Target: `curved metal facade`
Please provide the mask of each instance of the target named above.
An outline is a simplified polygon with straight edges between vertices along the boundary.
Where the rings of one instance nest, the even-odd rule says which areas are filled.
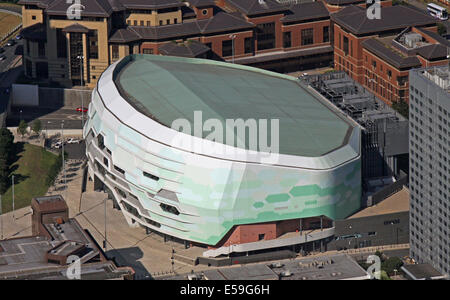
[[[84,131],[90,178],[96,177],[110,189],[129,223],[138,223],[149,228],[181,239],[215,246],[234,225],[250,224],[311,217],[324,215],[332,219],[344,218],[358,210],[360,206],[361,190],[360,129],[356,125],[346,146],[322,157],[307,158],[308,167],[301,167],[302,157],[286,157],[279,160],[286,162],[293,161],[292,165],[273,165],[209,156],[172,147],[162,133],[170,129],[144,116],[132,108],[126,100],[122,98],[115,87],[112,75],[116,65],[112,65],[102,76],[93,94]],[[143,133],[132,124],[137,122],[147,130]]]

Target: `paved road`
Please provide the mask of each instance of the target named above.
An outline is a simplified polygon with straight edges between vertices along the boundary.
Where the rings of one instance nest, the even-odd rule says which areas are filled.
[[[407,3],[410,4],[411,7],[421,11],[428,15],[427,9],[425,4],[423,2],[416,0],[406,0]],[[441,22],[447,29],[447,33],[450,33],[450,20],[446,20],[448,21],[441,21]],[[437,4],[444,7],[446,6],[443,4]]]
[[[19,123],[23,118],[27,123],[31,123],[38,118],[41,122],[43,130],[50,129],[48,130],[56,129],[60,129],[61,127],[62,120],[64,120],[64,129],[82,129],[82,115],[74,109],[63,109],[35,108],[25,108],[13,107],[11,110],[11,115],[8,117],[7,124],[8,127],[17,127]],[[86,113],[85,116],[86,119]]]
[[[22,54],[23,48],[23,41],[17,41],[19,42],[15,45],[11,47],[6,46],[2,48],[6,51],[0,54],[1,55],[5,55],[6,57],[5,61],[0,61],[0,86],[3,86],[2,82],[3,82],[2,78],[4,74],[9,68],[12,63],[16,58],[17,56]]]

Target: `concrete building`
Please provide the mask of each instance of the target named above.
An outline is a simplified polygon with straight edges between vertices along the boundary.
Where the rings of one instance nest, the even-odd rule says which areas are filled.
[[[410,187],[411,191],[410,228],[411,257],[420,263],[429,263],[440,272],[448,276],[450,272],[450,174],[450,68],[448,66],[413,70],[410,73],[410,159]]]
[[[48,82],[52,82],[67,86],[83,84],[93,88],[102,72],[111,64],[130,54],[156,54],[177,55],[178,51],[168,51],[167,44],[175,43],[186,46],[186,42],[193,41],[203,44],[202,54],[209,58],[228,61],[284,72],[319,66],[329,66],[332,59],[330,20],[329,12],[322,2],[295,4],[282,4],[274,0],[267,0],[263,3],[258,0],[157,0],[149,1],[125,0],[96,0],[82,1],[82,9],[71,7],[71,2],[55,0],[21,0],[23,20],[24,53],[23,58],[26,76]],[[194,50],[191,57],[199,57]],[[185,54],[191,52],[181,51]]]
[[[402,244],[409,244],[409,190],[404,186],[400,191],[393,194],[374,206],[368,207],[345,219],[335,221],[335,240],[326,246],[328,250],[338,250],[360,248],[375,246]]]
[[[436,19],[426,14],[406,6],[401,6],[382,7],[381,12],[382,19],[368,19],[365,10],[357,6],[349,6],[331,15],[331,19],[334,23],[334,62],[336,70],[343,70],[358,82],[370,90],[386,103],[398,102],[403,101],[408,103],[408,71],[412,68],[446,64],[448,60],[445,48],[449,42],[437,34]]]
[[[309,229],[330,228],[333,220],[346,217],[359,210],[361,194],[360,126],[340,112],[318,93],[295,78],[259,69],[209,60],[149,55],[132,55],[111,66],[101,77],[93,95],[84,132],[86,140],[89,174],[97,189],[106,189],[122,210],[129,224],[143,227],[189,242],[230,250],[232,245],[273,240],[286,233]],[[171,128],[172,122],[180,118],[188,120],[192,129],[195,125],[195,111],[201,111],[203,120],[219,119],[223,129],[228,128],[224,120],[279,119],[279,153],[277,161],[271,164],[264,160],[267,151],[262,148],[254,149],[233,140],[221,143],[206,138],[206,133],[194,134],[181,133]],[[188,147],[199,142],[203,147]],[[225,147],[227,151],[209,151]]]
[[[332,255],[314,258],[307,258],[295,260],[284,260],[274,261],[270,263],[261,263],[207,270],[200,273],[185,274],[163,278],[163,280],[237,280],[369,280],[370,276],[353,258],[345,254]]]
[[[68,208],[63,198],[58,195],[35,198],[32,201],[32,221],[33,235],[29,237],[14,238],[0,241],[0,280],[59,280],[76,279],[72,271],[68,272],[69,268],[76,269],[72,264],[75,257],[78,259],[80,280],[134,279],[134,269],[127,267],[117,267],[113,262],[109,260],[88,232],[84,230],[76,220],[68,218]]]

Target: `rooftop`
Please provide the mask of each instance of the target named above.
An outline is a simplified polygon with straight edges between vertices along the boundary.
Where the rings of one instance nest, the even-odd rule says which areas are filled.
[[[422,74],[431,81],[449,93],[450,93],[450,66],[443,66],[441,67],[428,68],[424,70],[423,70]]]
[[[355,260],[349,256],[344,254],[324,256],[323,257],[276,261],[271,263],[260,263],[209,270],[204,271],[202,274],[195,274],[206,280],[305,280],[360,280],[369,279],[369,275],[365,270],[361,268]],[[168,279],[182,280],[187,278],[187,275],[179,275]]]
[[[403,189],[387,198],[374,206],[368,207],[364,209],[349,217],[349,219],[353,219],[357,218],[373,216],[380,215],[396,213],[402,212],[409,211],[409,196],[410,194],[408,189],[403,186]]]
[[[371,19],[367,18],[367,14],[365,9],[351,5],[336,13],[331,14],[331,18],[338,24],[355,34],[366,34],[405,28],[412,26],[436,25],[436,21],[433,17],[421,12],[403,5],[399,5],[381,8],[382,19]]]
[[[279,119],[280,137],[280,154],[286,154],[313,157],[322,156],[345,145],[354,126],[344,119],[309,88],[292,77],[254,68],[207,60],[148,55],[133,55],[123,60],[116,68],[114,80],[123,97],[140,112],[170,128],[173,121],[182,118],[188,120],[193,128],[195,111],[202,111],[203,120],[216,119],[221,121],[225,131],[227,119],[256,119]],[[202,133],[205,138],[210,133]]]
[[[444,276],[439,272],[432,266],[429,264],[408,264],[410,265],[405,265],[401,267],[402,271],[404,271],[408,277],[409,277],[413,280],[444,279]]]

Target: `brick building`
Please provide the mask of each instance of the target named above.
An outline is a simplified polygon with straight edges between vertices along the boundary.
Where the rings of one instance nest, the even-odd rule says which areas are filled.
[[[334,23],[334,61],[336,69],[345,71],[354,79],[376,94],[385,102],[390,104],[394,101],[403,101],[408,102],[408,69],[428,65],[438,65],[446,63],[446,53],[445,46],[447,42],[436,34],[437,28],[435,19],[425,14],[404,6],[397,6],[385,7],[381,9],[382,20],[371,20],[367,18],[365,9],[355,6],[349,6],[336,13],[332,14],[331,18]],[[419,36],[416,44],[410,48],[404,42],[405,37],[412,34]]]
[[[176,0],[154,0],[150,1],[128,0],[99,0],[81,1],[81,7],[71,6],[64,1],[44,0],[21,0],[23,17],[24,55],[25,76],[66,86],[78,85],[82,84],[93,87],[101,74],[109,65],[130,54],[162,54],[168,51],[169,43],[184,45],[189,41],[201,43],[210,49],[210,53],[202,49],[202,54],[209,58],[231,61],[241,64],[251,65],[282,72],[329,65],[332,59],[332,50],[329,12],[322,2],[307,3],[295,5],[282,4],[274,0],[190,0],[183,2]],[[72,19],[68,18],[68,12],[73,14],[78,12],[82,18]],[[168,53],[189,53],[180,48]]]

